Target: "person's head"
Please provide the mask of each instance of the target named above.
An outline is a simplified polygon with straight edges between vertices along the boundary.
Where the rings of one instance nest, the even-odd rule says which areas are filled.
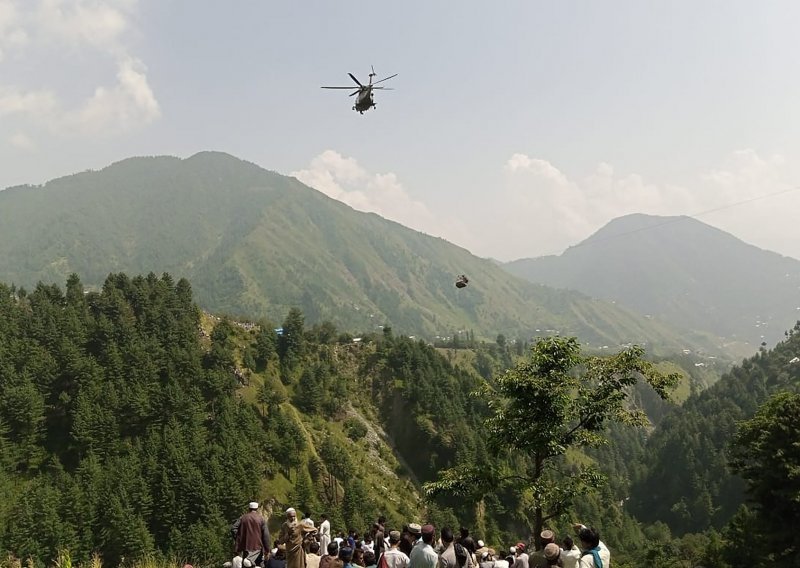
[[[400,541],[402,536],[400,532],[395,530],[389,532],[389,542],[390,546],[396,546],[398,545]]]
[[[449,527],[443,527],[440,534],[441,540],[446,546],[454,541],[454,535],[452,529]]]
[[[312,541],[309,546],[309,551],[314,554],[318,554],[320,549],[320,545],[317,541]]]
[[[566,550],[570,550],[574,547],[574,543],[573,539],[569,536],[565,536],[563,540],[563,548]]]
[[[462,546],[468,550],[471,554],[475,553],[476,548],[474,540],[471,536],[467,536],[462,538],[460,542]]]
[[[546,546],[546,545],[555,542],[555,535],[553,531],[549,530],[544,530],[540,533],[540,537],[542,546]]]
[[[296,520],[296,510],[291,507],[286,510],[286,517],[288,521],[292,521]]]
[[[374,552],[367,550],[366,552],[365,550],[363,557],[364,565],[367,566],[372,566],[376,564],[376,558]]]
[[[354,537],[358,534],[357,533],[356,529],[352,528],[350,528],[348,533],[350,537],[351,536]]]
[[[355,548],[353,552],[352,562],[360,566],[365,566],[364,561],[364,551],[360,548]]]
[[[460,526],[460,539],[463,539],[469,536],[469,532],[468,528],[462,526],[461,528]]]
[[[518,542],[515,547],[515,551],[517,555],[520,555],[526,552],[526,544],[522,542]]]
[[[584,551],[598,546],[600,538],[599,533],[594,527],[584,527],[579,530],[578,536]]]
[[[353,557],[353,549],[349,547],[343,547],[339,549],[338,556],[339,559],[346,563],[352,561]]]
[[[377,523],[383,527],[384,527],[386,523],[386,519],[385,516],[382,515],[378,517],[377,522]]]
[[[251,511],[258,510],[259,506],[259,503],[255,501],[251,501],[253,502],[249,502],[248,506],[248,510]]]
[[[419,524],[415,523],[408,524],[408,533],[415,539],[420,538],[422,533],[422,528]]]
[[[435,533],[435,529],[433,525],[427,524],[421,528],[421,536],[424,543],[428,544],[432,544],[434,540]]]
[[[364,542],[368,543],[372,542],[373,538],[373,533],[369,532],[365,532],[364,535]]]
[[[328,544],[327,549],[327,554],[330,556],[337,556],[339,551],[338,543],[334,541],[333,541]]]
[[[560,555],[560,547],[556,544],[551,542],[547,544],[544,548],[544,555],[546,559],[550,565],[554,565],[558,562]]]
[[[322,513],[320,516],[320,517],[323,521],[328,519],[328,515],[326,513]]]

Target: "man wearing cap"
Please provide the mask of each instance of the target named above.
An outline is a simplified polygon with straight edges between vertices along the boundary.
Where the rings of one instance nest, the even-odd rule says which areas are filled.
[[[238,519],[232,527],[232,531],[235,535],[236,553],[249,561],[256,566],[261,566],[270,548],[270,537],[266,521],[258,511],[259,503],[254,501],[249,503],[248,507],[249,511]]]
[[[555,542],[555,532],[546,529],[541,532],[539,536],[542,549],[536,551],[531,554],[529,558],[529,564],[530,568],[546,568],[550,565],[545,556],[543,548],[550,544]]]
[[[421,527],[421,542],[413,547],[410,557],[409,568],[437,568],[439,557],[432,547],[434,541],[435,529],[433,525],[427,524]]]
[[[295,522],[292,527],[289,539],[286,543],[287,564],[287,568],[306,568],[306,556],[305,547],[307,539],[313,537],[316,533],[316,529],[312,520],[308,518],[299,523]]]
[[[526,545],[522,542],[518,542],[514,548],[515,555],[513,564],[512,568],[529,568],[529,557],[526,551]]]
[[[416,523],[411,523],[404,528],[404,531],[401,536],[401,542],[398,548],[409,557],[415,545],[421,541],[421,526]]]
[[[552,542],[546,545],[543,550],[544,557],[547,563],[548,567],[557,566],[561,568],[562,564],[560,560],[561,549],[556,543]]]
[[[290,507],[285,511],[286,518],[282,526],[277,540],[277,544],[286,544],[289,540],[293,531],[294,526],[297,524],[296,513],[295,508]]]

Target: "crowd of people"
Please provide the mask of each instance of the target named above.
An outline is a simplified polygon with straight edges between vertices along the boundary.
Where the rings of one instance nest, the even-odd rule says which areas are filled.
[[[498,549],[487,546],[483,540],[473,538],[467,529],[461,528],[457,535],[450,526],[439,529],[430,524],[409,523],[398,530],[387,530],[386,519],[380,516],[363,535],[353,529],[333,535],[327,515],[322,515],[318,527],[309,516],[298,520],[295,508],[288,508],[278,536],[272,544],[266,520],[257,502],[251,502],[247,513],[238,519],[231,528],[236,555],[232,561],[225,564],[225,568],[522,568],[546,568],[554,566],[565,568],[611,568],[610,551],[601,540],[598,530],[580,524],[574,525],[576,539],[566,534],[560,541],[550,529],[540,532],[536,550],[530,552],[526,541]]]

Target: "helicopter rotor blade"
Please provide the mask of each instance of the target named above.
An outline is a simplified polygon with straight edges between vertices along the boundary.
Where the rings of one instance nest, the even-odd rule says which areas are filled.
[[[348,73],[348,74],[355,83],[359,85],[359,87],[364,87],[364,85],[360,83],[358,79],[351,73]]]
[[[348,90],[352,89],[352,86],[323,86],[319,88],[328,89],[337,89]]]
[[[351,97],[361,92],[361,89],[358,89],[351,93],[350,94],[349,96]]]
[[[375,82],[373,85],[377,84],[395,77],[399,75],[397,74],[395,74],[390,76]]]
[[[373,89],[378,90],[395,90],[394,88],[388,87],[380,86],[378,87],[372,87]]]

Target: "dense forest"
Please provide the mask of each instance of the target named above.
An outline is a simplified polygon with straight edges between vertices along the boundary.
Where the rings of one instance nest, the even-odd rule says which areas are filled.
[[[631,511],[645,522],[664,521],[674,533],[699,532],[712,528],[721,529],[734,515],[743,501],[745,486],[742,480],[729,471],[729,445],[740,421],[753,416],[759,406],[765,403],[772,394],[800,388],[800,324],[786,334],[786,339],[771,350],[764,349],[735,367],[710,388],[692,396],[680,407],[669,413],[648,441],[641,475],[636,480],[631,491]]]
[[[381,510],[398,524],[412,517],[454,522],[452,511],[420,503],[414,484],[433,478],[438,470],[481,452],[472,429],[477,428],[481,403],[469,397],[479,378],[476,373],[455,368],[431,346],[405,338],[394,338],[390,329],[359,343],[327,324],[306,329],[301,311],[291,310],[278,334],[271,325],[244,326],[202,314],[193,302],[188,281],[173,282],[169,275],[130,278],[121,273],[109,276],[100,292],[85,292],[77,276],[70,277],[64,292],[55,285],[40,284],[32,292],[5,286],[0,289],[0,487],[5,497],[0,504],[0,548],[20,557],[48,561],[64,548],[79,561],[99,550],[108,563],[151,554],[213,562],[228,555],[227,526],[253,497],[276,504],[292,503],[307,511],[328,508],[335,526],[366,526]],[[363,462],[369,454],[380,466],[371,473]],[[373,425],[382,421],[388,430],[376,439]],[[399,464],[387,442],[389,438],[406,464]]]
[[[389,328],[355,337],[326,322],[308,326],[300,309],[290,309],[281,325],[262,320],[250,324],[204,313],[194,304],[190,283],[169,277],[110,275],[99,291],[86,291],[75,274],[65,286],[39,284],[33,291],[0,285],[0,494],[0,551],[49,563],[64,549],[81,563],[98,551],[109,565],[150,555],[210,565],[231,554],[227,527],[253,498],[275,511],[288,504],[310,513],[329,512],[334,527],[365,527],[381,512],[394,527],[414,519],[455,526],[464,523],[493,543],[513,542],[528,534],[526,502],[516,491],[489,491],[479,503],[445,493],[425,500],[418,489],[451,467],[488,465],[498,458],[488,449],[486,423],[492,412],[486,399],[474,393],[526,357],[527,345],[499,336],[496,342],[466,341],[440,348],[395,333]],[[644,557],[654,567],[677,566],[688,557],[711,566],[736,566],[737,536],[759,523],[760,505],[770,494],[770,484],[746,467],[748,452],[760,451],[759,439],[745,429],[737,440],[739,462],[730,463],[738,478],[727,472],[727,448],[733,439],[737,420],[753,417],[771,393],[797,388],[800,365],[791,363],[800,335],[792,332],[774,351],[762,351],[705,392],[692,395],[681,410],[671,403],[655,403],[648,391],[636,386],[629,399],[649,412],[659,424],[651,437],[644,430],[616,424],[603,432],[612,442],[581,452],[566,452],[564,467],[596,466],[606,481],[589,493],[573,495],[566,511],[549,524],[563,534],[575,519],[596,525],[614,551],[617,566],[634,566]],[[649,515],[667,500],[646,501],[647,483],[661,484],[659,491],[684,491],[686,503],[702,503],[692,492],[706,484],[717,499],[730,484],[737,492],[724,494],[733,517],[685,522],[696,510],[675,508]],[[713,455],[723,470],[682,487],[682,454]],[[701,432],[682,433],[677,428],[698,423],[686,413],[698,408],[720,429],[712,445]],[[727,418],[698,405],[710,399],[733,409],[725,397],[728,390],[750,400]],[[778,400],[761,412],[761,423],[771,424],[794,409],[791,400]],[[751,508],[741,509],[745,487],[753,488]],[[671,446],[670,462],[656,449]],[[675,440],[702,445],[684,450]],[[780,512],[785,517],[797,512],[789,506]]]

